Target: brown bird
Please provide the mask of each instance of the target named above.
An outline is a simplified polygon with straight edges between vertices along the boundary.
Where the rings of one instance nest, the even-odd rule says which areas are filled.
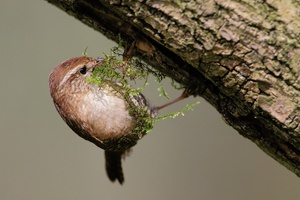
[[[187,97],[188,96],[185,92],[177,99],[169,103],[159,107],[150,107],[146,99],[142,94],[132,95],[125,97],[123,92],[114,89],[120,85],[116,83],[101,85],[89,82],[87,82],[87,78],[91,77],[93,70],[97,67],[101,67],[101,63],[104,59],[95,59],[84,56],[69,59],[63,62],[53,69],[49,77],[49,83],[50,93],[56,108],[61,117],[76,134],[105,150],[106,167],[107,175],[111,181],[118,180],[121,185],[124,181],[124,177],[121,162],[121,158],[127,155],[131,147],[135,145],[140,138],[146,134],[146,130],[136,134],[137,126],[144,122],[134,115],[129,113],[130,104],[147,110],[147,114],[152,118],[156,117],[158,110],[163,108]]]

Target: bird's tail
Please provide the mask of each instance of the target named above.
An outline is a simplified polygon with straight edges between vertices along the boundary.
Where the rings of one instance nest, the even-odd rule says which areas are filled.
[[[122,161],[121,161],[123,153],[125,152],[119,152],[105,151],[105,155],[106,169],[107,174],[110,180],[113,182],[116,180],[118,180],[121,185],[124,181],[124,177],[122,167]]]

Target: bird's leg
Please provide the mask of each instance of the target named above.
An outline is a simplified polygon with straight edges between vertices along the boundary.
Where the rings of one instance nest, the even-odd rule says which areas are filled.
[[[160,110],[168,106],[176,103],[184,99],[185,99],[190,96],[190,95],[186,89],[179,97],[172,101],[165,104],[161,106],[159,106],[154,109],[159,110]]]
[[[125,42],[123,56],[123,61],[125,61],[125,62],[130,60],[133,57],[135,50],[136,41],[134,39],[134,41],[130,43],[131,42]]]

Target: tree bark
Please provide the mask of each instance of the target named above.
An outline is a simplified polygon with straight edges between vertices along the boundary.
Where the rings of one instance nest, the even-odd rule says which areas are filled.
[[[240,134],[251,140],[264,151],[300,177],[300,118],[299,113],[300,91],[300,14],[300,3],[288,0],[271,1],[225,0],[172,1],[138,0],[140,1],[120,0],[46,0],[117,42],[119,34],[129,42],[136,41],[137,55],[146,62],[187,87],[197,88],[197,95],[201,95],[217,109],[229,125],[236,129]]]

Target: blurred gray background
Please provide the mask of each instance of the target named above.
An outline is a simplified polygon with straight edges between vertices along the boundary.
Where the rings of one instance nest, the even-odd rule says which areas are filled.
[[[132,154],[124,161],[125,182],[123,186],[109,181],[105,173],[103,151],[92,144],[80,138],[70,130],[59,116],[52,103],[48,88],[48,75],[53,68],[64,60],[81,54],[88,46],[88,55],[95,57],[109,51],[115,44],[96,32],[45,1],[1,0],[0,7],[0,52],[1,70],[0,89],[1,93],[0,120],[0,200],[37,200],[70,199],[74,200],[103,199],[125,199],[148,200],[179,199],[202,200],[245,200],[286,199],[293,200],[300,199],[300,183],[299,178],[264,153],[253,144],[224,123],[219,114],[201,98],[191,98],[167,109],[164,113],[177,110],[188,103],[202,101],[192,112],[187,112],[185,116],[159,122],[154,129],[135,146]],[[156,86],[152,81],[145,94],[155,106],[168,100],[157,97]],[[174,98],[181,93],[168,87],[169,83],[166,80],[165,85],[171,97]]]

